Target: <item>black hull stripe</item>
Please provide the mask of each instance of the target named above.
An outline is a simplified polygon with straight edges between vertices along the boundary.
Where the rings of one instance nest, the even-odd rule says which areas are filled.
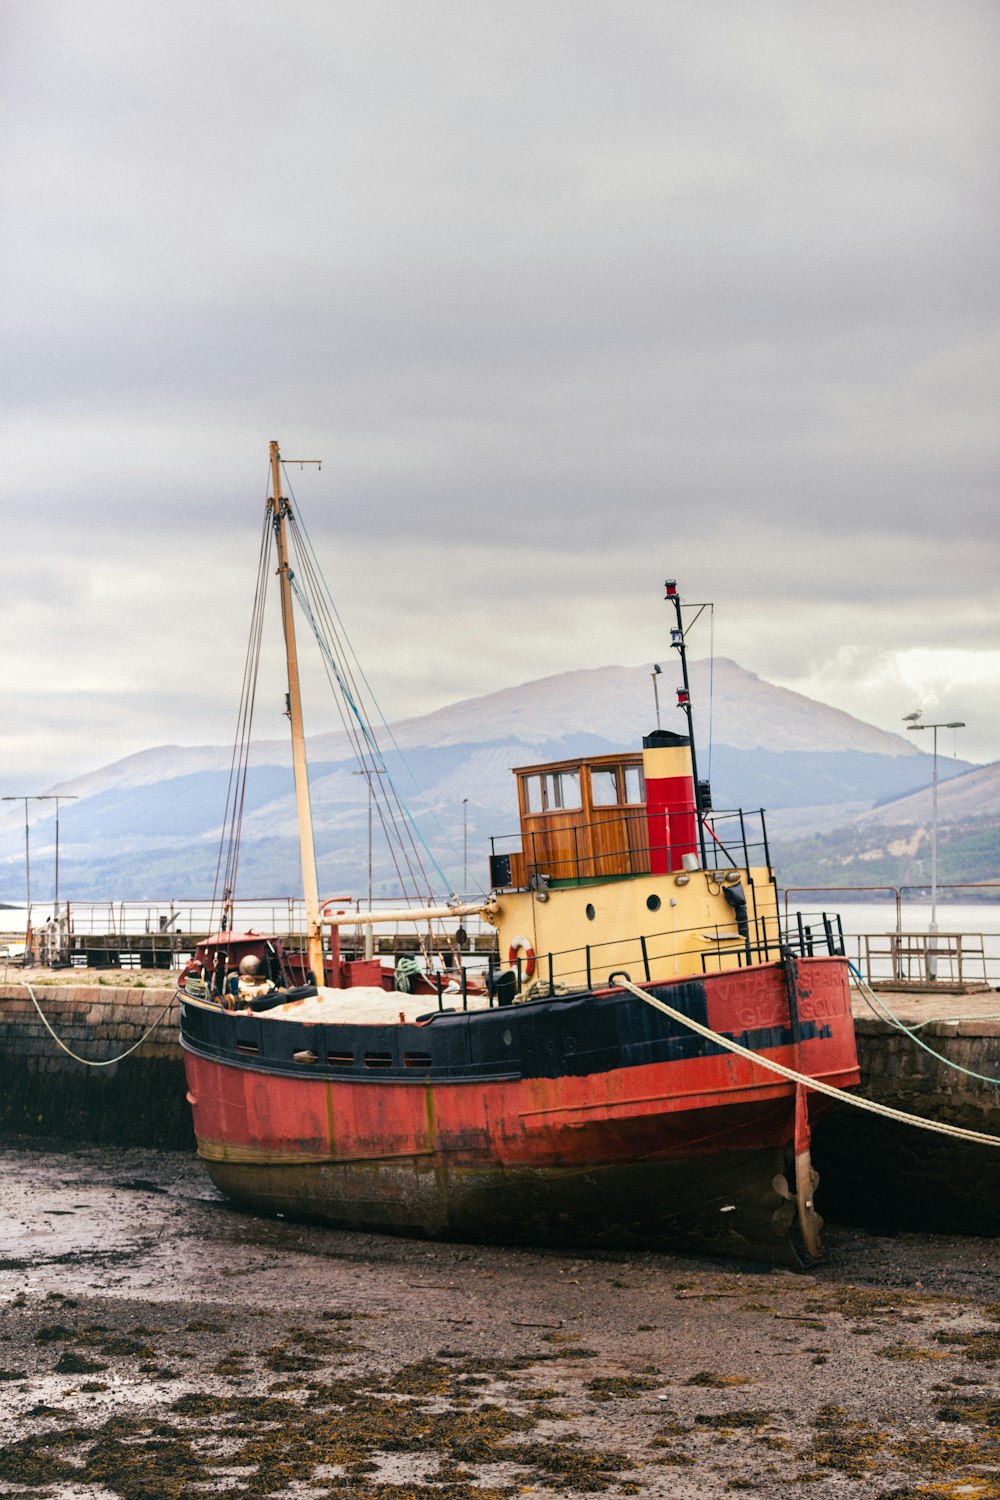
[[[725,1049],[698,1036],[636,1000],[618,995],[588,995],[577,998],[435,1017],[431,1024],[370,1025],[347,1023],[306,1025],[259,1015],[244,1016],[182,1003],[181,1044],[193,1054],[254,1073],[367,1083],[477,1083],[541,1078],[582,1077],[664,1062],[680,1063],[725,1054]],[[753,1051],[768,1052],[794,1042],[790,1026],[770,1026],[725,1035]],[[663,989],[664,999],[707,1026],[705,985],[693,982]],[[807,1021],[799,1026],[802,1041],[832,1037],[831,1027]],[[315,1062],[294,1060],[297,1052],[315,1057]]]

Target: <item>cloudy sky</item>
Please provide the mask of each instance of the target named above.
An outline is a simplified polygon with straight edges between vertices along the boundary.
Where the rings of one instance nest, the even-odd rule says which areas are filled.
[[[11,793],[34,791],[155,743],[226,742],[235,716],[271,440],[324,466],[290,475],[350,633],[390,716],[577,666],[650,661],[666,653],[662,578],[676,574],[689,598],[715,601],[714,648],[760,674],[893,729],[910,709],[968,721],[958,746],[969,759],[1000,757],[997,510],[997,188],[1000,13],[992,0],[813,0],[282,0],[117,0],[5,0],[0,17],[4,431],[3,715],[0,774]],[[283,733],[278,678],[263,690],[262,729]],[[331,728],[334,711],[315,708],[306,727]],[[691,640],[699,655],[711,644],[703,623]]]

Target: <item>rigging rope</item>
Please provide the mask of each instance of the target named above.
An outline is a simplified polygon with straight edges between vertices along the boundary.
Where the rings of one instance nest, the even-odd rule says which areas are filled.
[[[616,985],[695,1033],[736,1055],[741,1056],[760,1068],[858,1109],[954,1138],[1000,1147],[1000,1137],[994,1136],[914,1115],[853,1094],[787,1067],[748,1048],[694,1020],[679,1010],[622,978],[616,978]]]
[[[56,1033],[42,1010],[31,986],[26,980],[14,981],[26,989],[43,1024],[58,1046],[75,1061],[90,1067],[107,1067],[121,1061],[137,1050],[160,1025],[176,1000],[180,999],[180,991],[176,988],[165,1006],[152,1024],[133,1045],[114,1058],[103,1060],[95,1060],[82,1057],[65,1044]]]
[[[943,1054],[931,1047],[896,1015],[891,1010],[870,988],[857,967],[848,960],[848,966],[854,976],[858,988],[863,997],[877,1015],[881,1012],[880,1019],[885,1019],[897,1029],[906,1035],[928,1054],[960,1073],[978,1081],[1000,1086],[1000,1078],[982,1074],[953,1061]],[[931,1024],[925,1021],[922,1025]]]
[[[357,719],[361,730],[373,756],[377,754],[379,759],[385,759],[370,727],[362,715],[346,684],[342,679],[327,642],[320,630],[307,600],[293,577],[292,588],[312,629],[321,653],[328,662],[335,676],[347,703]],[[450,883],[424,837],[415,817],[395,783],[388,768],[383,768],[385,774],[404,816],[423,847],[445,889],[450,889]],[[375,772],[364,769],[370,783]]]
[[[296,517],[288,500],[279,500],[293,549],[295,570],[289,567],[289,584],[317,642],[342,725],[368,787],[371,807],[375,808],[401,890],[430,902],[441,887],[450,892],[453,887],[430,847],[410,807],[406,803],[386,765],[373,719],[379,719],[414,785],[418,784],[384,717],[349,640],[305,528]],[[224,928],[232,926],[232,903],[238,874],[240,841],[246,806],[251,740],[269,579],[272,565],[271,540],[277,523],[276,498],[268,495],[258,561],[256,583],[212,897],[211,922],[214,927],[216,905],[221,893]],[[294,492],[282,465],[286,492],[294,499]],[[440,886],[435,888],[427,866],[432,866]]]
[[[220,875],[222,882],[223,919],[227,897],[235,891],[250,758],[250,747],[269,573],[270,543],[270,512],[265,510],[258,560],[256,583],[232,756],[230,766],[210,913],[210,927],[215,927],[215,908],[219,895]]]
[[[308,567],[314,579],[327,618],[330,637],[340,648],[344,673],[351,683],[355,700],[362,707],[369,728],[374,736],[373,717],[377,719],[397,754],[400,762],[429,816],[435,816],[424,795],[421,787],[384,714],[351,642],[333,597],[327,585],[306,527],[301,519],[291,515],[290,522],[295,538],[297,555]],[[390,774],[389,785],[400,811],[415,832],[433,865],[444,888],[453,894],[455,886],[437,862],[412,811],[404,801]],[[362,686],[374,713],[364,706]],[[289,492],[295,497],[289,480]]]
[[[310,603],[293,575],[290,582],[316,638],[344,728],[353,747],[358,764],[366,776],[398,877],[405,889],[406,882],[400,867],[400,858],[406,866],[410,881],[419,890],[421,883],[430,896],[432,889],[411,836],[408,841],[402,832],[410,833],[400,807],[402,822],[395,818],[387,799],[374,795],[375,779],[385,771],[390,783],[390,788],[398,804],[399,800],[386,769],[377,765],[382,756],[365,715],[359,711],[356,699],[346,685],[349,671],[335,633],[332,638],[320,628]],[[308,561],[306,566],[313,585],[313,598],[323,610],[322,596],[318,594],[318,582]],[[352,714],[345,714],[343,703],[349,704]],[[290,529],[295,539],[296,533],[293,520]]]
[[[710,603],[709,607],[710,617],[710,656],[709,679],[709,710],[707,778],[711,781],[713,744],[714,700],[714,603]]]
[[[309,592],[309,599],[293,577],[292,585],[308,619],[329,672],[333,675],[356,722],[357,728],[340,715],[358,756],[359,765],[366,771],[379,807],[380,820],[390,845],[394,839],[414,885],[423,886],[429,896],[434,892],[417,845],[418,840],[444,888],[450,891],[451,885],[428,844],[411,809],[407,805],[387,766],[377,768],[375,762],[384,758],[358,679],[362,682],[377,716],[393,738],[349,641],[305,528],[293,513],[289,513],[289,529],[295,545],[296,559]],[[391,830],[382,812],[383,801]],[[358,731],[365,742],[359,743]],[[366,765],[369,755],[373,765]]]

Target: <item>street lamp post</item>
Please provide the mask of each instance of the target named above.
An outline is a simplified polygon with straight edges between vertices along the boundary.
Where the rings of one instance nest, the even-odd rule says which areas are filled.
[[[65,800],[78,800],[78,794],[45,794],[33,800],[52,800],[56,803],[55,822],[55,865],[54,888],[54,914],[58,923],[59,885],[59,845],[60,821],[59,804]]]
[[[462,801],[463,809],[463,899],[467,900],[469,891],[468,862],[468,797],[463,797]]]
[[[938,729],[957,729],[965,726],[964,720],[924,724],[909,721],[908,726],[909,731],[929,729],[933,731],[932,802],[931,877],[931,918],[929,931],[932,935],[937,933],[937,863],[938,839]],[[931,980],[936,979],[936,960],[933,946],[929,944],[928,961],[928,975]]]
[[[35,794],[30,796],[3,796],[2,801],[16,802],[20,801],[24,803],[25,815],[25,864],[26,886],[26,917],[25,962],[29,962],[32,956],[31,941],[31,897],[30,874],[30,853],[28,803],[32,800],[39,800]]]

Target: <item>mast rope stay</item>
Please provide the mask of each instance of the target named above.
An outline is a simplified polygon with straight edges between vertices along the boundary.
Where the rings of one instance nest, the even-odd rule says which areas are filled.
[[[447,878],[429,848],[411,811],[394,783],[388,768],[375,769],[375,763],[369,766],[368,760],[384,759],[369,723],[361,712],[340,672],[337,662],[312,610],[296,579],[292,577],[291,583],[293,592],[310,627],[325,663],[334,677],[346,703],[354,716],[367,747],[367,754],[361,753],[357,755],[361,762],[361,772],[372,792],[378,807],[379,819],[388,839],[390,832],[385,826],[385,816],[381,804],[382,800],[375,791],[375,787],[381,784],[376,778],[385,775],[399,803],[403,816],[408,817],[409,822],[426,850],[428,857],[446,886]],[[426,875],[421,867],[421,874]]]
[[[651,993],[622,978],[616,978],[616,988],[622,989],[701,1037],[750,1062],[756,1067],[857,1109],[950,1137],[1000,1148],[1000,1137],[912,1114],[847,1091],[814,1076],[801,1073],[736,1042],[733,1038],[710,1029]]]
[[[301,577],[292,576],[292,588],[315,637],[337,699],[342,723],[355,749],[358,764],[367,781],[388,843],[398,851],[399,859],[393,856],[399,878],[405,883],[399,863],[401,859],[415,888],[434,894],[421,853],[422,849],[447,894],[454,895],[454,885],[439,863],[389,767],[384,764],[385,755],[373,722],[377,717],[418,792],[419,784],[393,735],[354,650],[319,563],[303,521],[292,511],[287,518]],[[290,494],[295,498],[286,472],[285,481]],[[349,716],[344,715],[342,703],[349,709]]]
[[[220,895],[220,877],[222,905],[220,924],[231,926],[231,904],[235,891],[250,758],[250,749],[270,565],[270,535],[269,514],[265,511],[259,553],[250,629],[244,663],[243,677],[222,822],[210,912],[210,927],[215,928],[215,908]]]
[[[336,679],[346,704],[354,715],[372,757],[384,758],[372,728],[354,698],[342,675],[327,640],[297,579],[293,575],[291,580],[292,590],[306,618],[324,660]],[[448,879],[438,862],[408,804],[394,781],[390,771],[384,768],[384,774],[398,799],[400,807],[417,835],[444,886],[448,886]],[[370,784],[375,778],[376,771],[363,765],[363,772]]]
[[[372,788],[372,795],[401,884],[407,884],[399,863],[404,865],[413,888],[430,896],[433,890],[414,838],[412,820],[408,819],[388,769],[381,765],[381,748],[371,726],[370,716],[365,712],[344,643],[343,633],[336,630],[330,611],[328,587],[315,559],[303,543],[301,530],[294,515],[289,514],[289,528],[301,577],[290,580],[316,638],[344,728],[352,744],[358,764]],[[344,684],[348,684],[352,713],[345,713],[346,694],[340,690]],[[380,794],[382,777],[389,783],[388,789]]]
[[[231,930],[251,758],[251,743],[269,583],[274,568],[272,548],[277,545],[280,562],[283,536],[286,578],[288,602],[296,600],[315,639],[343,729],[368,788],[370,816],[376,810],[402,896],[424,907],[441,902],[440,891],[448,893],[448,908],[459,900],[385,761],[374,722],[377,717],[418,792],[418,783],[393,736],[352,646],[307,533],[288,500],[277,494],[278,480],[271,471],[258,557],[255,587],[216,864],[209,920],[213,930]],[[281,464],[282,489],[295,500],[285,467]],[[217,904],[221,900],[221,915],[216,929]],[[272,444],[272,462],[281,460]]]
[[[345,657],[348,653],[381,727],[399,758],[400,763],[407,775],[428,816],[436,819],[436,815],[428,803],[421,786],[386,717],[365,672],[364,667],[354,650],[335,601],[325,581],[305,524],[300,518],[292,516],[292,524],[296,534],[296,544],[310,560],[312,568],[322,583],[331,620],[335,625],[335,635],[344,643]],[[407,806],[407,814],[436,868],[445,888],[454,892],[454,882],[444,874],[426,843],[416,817]],[[287,472],[285,476],[290,495],[295,498]],[[356,695],[360,700],[361,694],[356,687]]]

